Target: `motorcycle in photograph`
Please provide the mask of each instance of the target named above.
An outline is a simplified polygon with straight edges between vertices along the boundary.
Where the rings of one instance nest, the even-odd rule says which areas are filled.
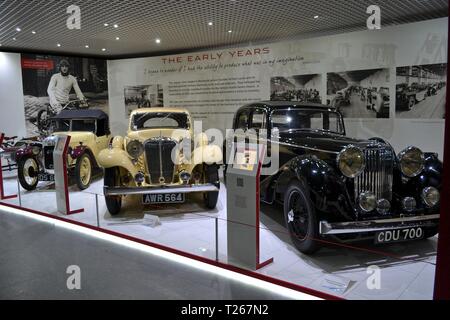
[[[56,110],[49,104],[38,111],[36,119],[36,125],[40,133],[45,135],[50,134],[52,130],[51,126],[52,122],[49,120],[53,117],[57,115]],[[87,109],[89,106],[86,100],[72,100],[63,105],[60,111],[65,110],[72,110]]]

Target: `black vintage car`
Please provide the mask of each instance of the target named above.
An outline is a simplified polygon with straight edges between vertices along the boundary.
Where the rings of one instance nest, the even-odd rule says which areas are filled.
[[[347,137],[342,115],[333,108],[319,104],[265,101],[247,105],[239,109],[235,115],[233,125],[234,129],[255,130],[267,129],[267,148],[274,151],[274,143],[279,143],[279,169],[273,175],[261,177],[261,201],[271,204],[278,201],[283,204],[285,221],[294,244],[302,253],[312,253],[319,249],[324,238],[341,241],[369,238],[374,239],[375,243],[385,243],[426,238],[434,236],[438,230],[442,164],[435,153],[424,153],[418,148],[411,146],[406,148],[397,155],[389,143],[380,138],[364,140]],[[272,157],[277,156],[272,152]]]

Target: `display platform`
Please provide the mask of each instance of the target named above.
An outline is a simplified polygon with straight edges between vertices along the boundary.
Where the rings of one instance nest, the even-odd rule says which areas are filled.
[[[436,257],[437,237],[427,240],[395,244],[386,246],[375,246],[370,243],[362,242],[337,246],[331,245],[310,257],[299,253],[291,243],[278,206],[261,205],[260,251],[262,260],[273,256],[274,262],[256,271],[267,276],[347,299],[432,299]],[[226,188],[222,182],[217,208],[206,212],[200,198],[191,198],[183,205],[176,205],[153,207],[142,207],[136,198],[127,199],[122,214],[112,217],[107,211],[102,194],[103,179],[96,179],[89,188],[83,191],[78,191],[75,186],[70,188],[70,203],[85,208],[84,212],[68,216],[63,215],[57,212],[54,189],[52,183],[40,183],[36,191],[30,192],[21,189],[20,198],[4,200],[4,202],[16,205],[21,201],[23,207],[45,212],[135,237],[209,259],[227,263],[227,243]],[[366,270],[373,265],[380,267],[381,285],[379,289],[368,289],[367,282],[371,274]],[[17,183],[15,175],[11,173],[4,178],[5,191],[9,193],[17,193]],[[98,218],[97,216],[96,197],[98,201]]]

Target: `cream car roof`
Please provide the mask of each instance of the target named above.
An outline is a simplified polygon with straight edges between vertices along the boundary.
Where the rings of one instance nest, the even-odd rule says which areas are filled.
[[[170,112],[177,113],[175,112],[183,113],[187,113],[190,117],[190,114],[188,110],[184,108],[168,107],[164,107],[160,108],[142,108],[134,110],[131,112],[130,117],[134,115],[134,114],[143,113],[147,113],[166,112]]]

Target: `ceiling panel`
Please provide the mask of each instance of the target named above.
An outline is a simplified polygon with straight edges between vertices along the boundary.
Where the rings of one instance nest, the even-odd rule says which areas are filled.
[[[140,0],[0,0],[0,39],[1,49],[21,51],[21,50],[46,51],[87,55],[123,56],[130,55],[154,55],[162,53],[233,45],[292,39],[362,30],[366,28],[366,8],[375,2],[371,0],[281,0],[277,1],[261,0],[178,0],[155,1]],[[387,26],[448,16],[448,0],[383,0],[375,3],[381,7],[382,26]],[[70,30],[66,27],[67,7],[74,4],[81,8],[81,30]],[[156,38],[162,39],[160,44],[155,43]],[[20,32],[16,31],[17,26],[21,28]],[[207,25],[211,21],[213,26]]]

